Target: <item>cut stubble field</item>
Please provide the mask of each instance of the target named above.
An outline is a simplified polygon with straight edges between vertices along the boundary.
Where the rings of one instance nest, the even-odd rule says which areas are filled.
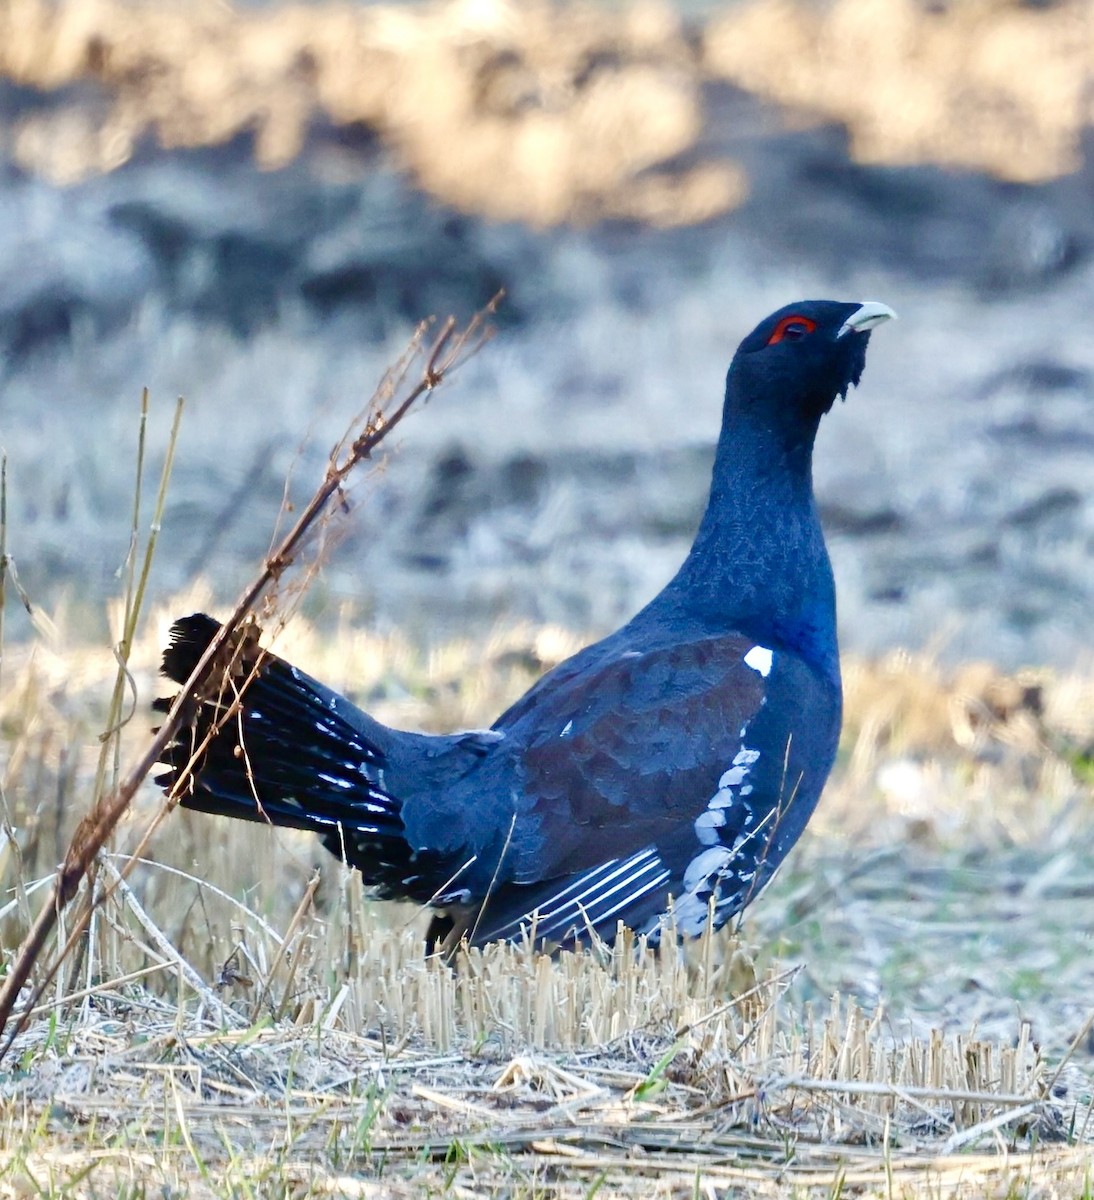
[[[677,951],[638,954],[632,944],[551,961],[519,946],[468,953],[451,969],[422,953],[423,913],[367,903],[357,880],[306,837],[173,812],[125,884],[117,873],[161,800],[149,785],[97,865],[93,888],[112,891],[8,1054],[4,1084],[0,1194],[65,1196],[772,1195],[1084,1195],[1091,1188],[1089,935],[1081,919],[1094,889],[1088,766],[1063,715],[1083,710],[1092,684],[1079,678],[946,675],[935,663],[902,655],[884,663],[848,663],[848,729],[840,766],[807,837],[739,929]],[[8,649],[1,709],[10,836],[4,848],[4,945],[15,946],[93,786],[95,734],[104,726],[115,664],[108,649],[70,646],[60,634]],[[348,622],[333,636],[297,617],[278,641],[278,650],[353,694],[384,720],[433,728],[480,725],[578,641],[558,629],[509,628],[485,643],[452,643],[425,653],[396,637],[377,638]],[[200,588],[152,611],[130,661],[137,698],[130,737],[142,738],[158,652],[171,616],[209,602]]]

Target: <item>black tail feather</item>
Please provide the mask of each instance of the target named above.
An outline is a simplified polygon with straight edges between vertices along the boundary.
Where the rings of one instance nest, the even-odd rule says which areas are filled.
[[[310,831],[323,835],[336,854],[344,844],[355,859],[374,855],[381,861],[404,863],[408,852],[398,802],[378,785],[384,761],[378,748],[348,718],[352,705],[273,654],[260,650],[256,639],[246,634],[230,660],[213,666],[209,683],[192,696],[188,724],[166,749],[161,760],[168,769],[155,779],[165,791],[178,793],[181,806],[200,811]],[[203,613],[176,620],[163,659],[163,674],[183,684],[221,626]],[[158,699],[154,708],[164,712],[172,702]],[[227,715],[241,693],[237,712]]]
[[[218,621],[204,613],[195,613],[190,616],[176,620],[171,628],[169,643],[163,655],[161,671],[164,676],[180,684],[185,683],[203,654],[221,627]],[[160,699],[155,706],[160,709],[167,703]]]

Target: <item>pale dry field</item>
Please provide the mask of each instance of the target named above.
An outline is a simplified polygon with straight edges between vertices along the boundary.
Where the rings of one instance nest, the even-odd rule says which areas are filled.
[[[463,954],[452,968],[422,952],[423,913],[368,903],[357,879],[302,836],[169,811],[147,781],[58,925],[21,999],[28,1018],[8,1048],[0,1083],[0,1196],[473,1196],[1089,1196],[1091,1189],[1092,980],[1086,919],[1094,886],[1091,779],[1094,774],[1094,679],[1080,671],[1003,675],[983,663],[945,670],[930,658],[897,653],[882,661],[845,663],[848,716],[840,761],[816,820],[782,872],[737,930],[654,955],[624,936],[616,947],[551,960],[518,946]],[[0,610],[22,635],[1,637],[3,947],[9,968],[79,820],[147,744],[158,657],[173,615],[212,606],[208,584],[166,599],[143,591],[164,504],[145,480],[111,619],[115,647],[90,643],[63,597],[22,597],[7,551],[18,535],[0,519]],[[378,636],[348,608],[320,629],[299,613],[306,588],[353,515],[335,515],[298,577],[279,573],[275,605],[260,609],[276,650],[394,724],[438,730],[482,725],[584,639],[561,627],[501,626],[489,637],[423,647],[400,635]]]
[[[174,812],[152,836],[125,885],[117,875],[161,805],[150,785],[98,864],[95,889],[113,889],[10,1050],[2,1080],[0,1195],[85,1196],[1020,1196],[1088,1196],[1092,1177],[1090,908],[1094,879],[1089,752],[1094,681],[1045,672],[1012,679],[975,666],[947,674],[929,660],[897,655],[882,663],[847,663],[848,723],[839,768],[806,839],[734,935],[654,957],[631,946],[552,961],[516,947],[465,955],[453,971],[421,952],[422,914],[367,902],[356,879],[304,837]],[[4,942],[9,956],[95,786],[96,734],[106,725],[116,666],[108,649],[68,641],[63,609],[30,640],[7,646],[0,703],[6,812]],[[392,722],[438,729],[481,724],[581,640],[563,629],[522,627],[430,649],[370,634],[347,615],[334,637],[294,617],[276,648]],[[123,760],[146,739],[156,658],[171,616],[208,603],[202,588],[151,606],[130,661],[136,701],[123,735]]]

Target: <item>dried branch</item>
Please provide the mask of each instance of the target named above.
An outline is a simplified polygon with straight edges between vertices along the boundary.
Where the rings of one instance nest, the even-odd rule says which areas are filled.
[[[137,762],[113,790],[103,795],[78,825],[54,881],[51,893],[18,951],[0,990],[0,1034],[6,1029],[16,1003],[63,910],[72,900],[102,846],[130,805],[138,789],[184,723],[191,695],[205,686],[213,674],[215,664],[231,660],[260,600],[293,564],[309,536],[335,501],[341,502],[347,477],[392,433],[415,404],[478,351],[493,334],[488,321],[501,297],[501,293],[459,330],[453,317],[446,320],[426,353],[425,364],[417,381],[400,395],[412,362],[420,355],[428,325],[420,326],[405,357],[384,379],[358,433],[356,420],[332,453],[324,479],[287,534],[267,558],[261,571],[245,590],[175,698],[163,722]],[[1,1061],[92,913],[90,904],[63,949],[41,978],[0,1050]],[[389,416],[379,406],[383,398],[390,398],[393,408]]]

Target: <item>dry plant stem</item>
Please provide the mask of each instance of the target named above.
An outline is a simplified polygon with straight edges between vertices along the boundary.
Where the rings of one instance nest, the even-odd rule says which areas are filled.
[[[49,897],[11,965],[0,992],[0,1033],[6,1030],[17,999],[58,920],[60,914],[74,896],[89,867],[130,804],[136,792],[180,728],[189,697],[205,683],[211,667],[253,611],[260,598],[292,564],[310,532],[335,498],[341,498],[343,486],[354,468],[365,462],[406,416],[416,401],[434,390],[449,374],[469,359],[493,334],[487,321],[500,299],[500,294],[459,332],[452,317],[444,322],[429,351],[421,376],[387,417],[377,407],[368,414],[364,429],[350,441],[349,435],[334,451],[323,482],[218,631],[184,686],[179,691],[165,719],[134,766],[111,792],[102,797],[77,827]],[[35,1006],[72,943],[72,936],[36,989],[0,1048],[0,1061],[5,1056],[29,1012]],[[419,349],[427,326],[421,326],[412,344],[412,354]],[[384,381],[394,394],[405,374]]]
[[[110,856],[124,863],[120,873],[126,878],[136,864],[161,871],[187,881],[207,890],[218,897],[227,904],[241,911],[267,937],[277,946],[281,946],[286,939],[256,912],[240,902],[237,898],[212,884],[207,880],[158,861],[129,854],[116,853]],[[0,919],[7,912],[11,905],[0,908]]]
[[[963,1146],[970,1144],[986,1134],[994,1131],[1025,1117],[1035,1115],[1042,1107],[1042,1101],[1035,1101],[1025,1106],[1004,1111],[967,1129],[956,1132],[944,1143],[940,1155],[953,1154]]]
[[[153,946],[160,955],[177,970],[191,988],[200,996],[203,1003],[219,1016],[222,1025],[246,1025],[245,1021],[233,1010],[223,1003],[213,991],[207,987],[201,977],[151,919],[115,866],[107,859],[100,859],[103,868],[111,877],[113,889],[118,892],[150,939]]]
[[[714,1009],[691,1023],[680,1026],[673,1035],[675,1041],[685,1037],[704,1024],[739,1006],[745,1001],[757,994],[772,987],[788,986],[803,969],[799,964],[781,972],[770,979],[755,984],[726,1003]]]
[[[93,997],[109,996],[120,986],[141,981],[153,975],[173,968],[176,964],[172,961],[153,962],[151,965],[135,970],[117,978],[104,980],[94,985],[66,994],[63,998],[67,1005]],[[34,1017],[47,1015],[55,1009],[53,1004],[38,1006],[30,1015]]]
[[[181,397],[177,399],[163,464],[150,533],[144,549],[138,583],[137,565],[140,548],[141,516],[149,408],[149,393],[146,387],[142,392],[139,417],[135,476],[129,544],[122,570],[125,580],[121,628],[113,650],[117,666],[106,726],[100,737],[100,749],[92,793],[92,809],[97,807],[107,786],[108,771],[111,787],[117,786],[121,770],[121,730],[136,714],[138,701],[136,684],[129,669],[129,659],[164,511],[184,405]],[[85,953],[89,982],[94,973],[93,937],[80,938],[70,975],[74,979],[79,975]],[[83,900],[84,908],[75,921],[75,930],[82,933],[85,927],[94,925],[96,905],[102,901],[91,887]],[[129,711],[123,717],[122,712],[127,691],[131,697]],[[94,864],[89,864],[89,872],[94,872]]]
[[[1094,1025],[1094,1010],[1091,1010],[1079,1031],[1072,1040],[1066,1052],[1057,1066],[1056,1070],[1042,1088],[1042,1095],[1048,1097],[1052,1092],[1065,1068],[1076,1052],[1079,1046],[1085,1043]]]
[[[837,1079],[831,1080],[802,1078],[773,1079],[770,1083],[770,1088],[784,1088],[809,1092],[845,1093],[849,1095],[873,1095],[1015,1106],[1030,1104],[1030,1095],[1016,1095],[918,1085],[907,1085],[882,1082]]]
[[[140,525],[140,514],[149,396],[145,388],[142,394],[138,444],[138,453],[129,549],[125,564],[126,581],[121,636],[114,652],[119,666],[111,703],[108,727],[101,736],[102,745],[96,778],[96,797],[100,794],[104,784],[109,750],[113,742],[113,786],[117,786],[120,770],[120,739],[116,736],[136,712],[136,689],[128,668],[129,655],[135,637],[160,530],[181,422],[184,404],[181,397],[177,400],[154,509],[154,516],[138,576],[137,571],[137,555]],[[121,714],[122,699],[127,685],[133,695],[133,705],[129,714],[123,718]]]
[[[8,803],[4,781],[0,778],[0,829],[6,838],[15,862],[15,893],[21,921],[26,929],[32,924],[21,849],[16,837]],[[2,672],[4,648],[4,620],[8,566],[7,543],[7,455],[0,449],[0,681],[2,681]]]
[[[266,974],[266,978],[254,1005],[254,1017],[257,1021],[268,994],[274,975],[292,944],[293,938],[300,924],[313,901],[320,882],[320,875],[318,869],[312,876],[290,922],[285,935]],[[286,985],[285,996],[287,997],[291,989],[291,982],[299,959],[297,955],[293,961],[289,980]],[[285,1003],[283,999],[277,1015],[280,1016]]]

